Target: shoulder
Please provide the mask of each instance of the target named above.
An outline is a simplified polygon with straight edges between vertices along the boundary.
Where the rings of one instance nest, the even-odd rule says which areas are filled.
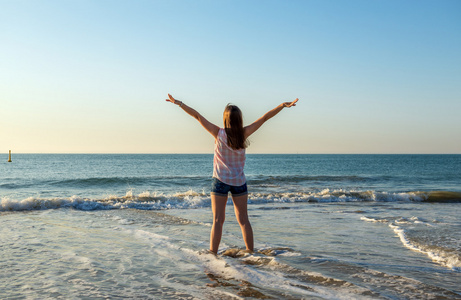
[[[226,137],[226,133],[224,129],[225,128],[219,128],[216,138],[216,140],[223,140],[224,137]]]

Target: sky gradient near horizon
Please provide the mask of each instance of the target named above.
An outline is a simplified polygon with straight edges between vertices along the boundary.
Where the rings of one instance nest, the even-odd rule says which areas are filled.
[[[213,139],[195,120],[165,100],[169,93],[196,109],[210,121],[222,127],[222,111],[229,101],[241,107],[247,125],[283,101],[300,99],[296,107],[284,110],[252,136],[248,153],[461,153],[461,1],[274,1],[270,0],[240,1],[88,1],[84,0],[48,1],[0,1],[0,152],[27,153],[213,153]]]

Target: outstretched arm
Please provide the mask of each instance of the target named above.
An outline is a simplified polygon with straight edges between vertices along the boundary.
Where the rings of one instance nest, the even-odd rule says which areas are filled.
[[[169,94],[168,95],[169,99],[166,99],[167,102],[170,102],[179,106],[187,113],[193,117],[216,139],[219,132],[219,127],[213,124],[206,119],[201,115],[194,109],[188,106],[181,101],[178,100],[174,98]]]
[[[296,106],[296,101],[297,103],[298,99],[297,97],[293,102],[285,102],[279,105],[265,114],[260,118],[251,124],[247,126],[244,128],[245,138],[247,138],[256,131],[268,120],[273,117],[280,112],[283,108],[287,107],[288,108],[294,106]]]

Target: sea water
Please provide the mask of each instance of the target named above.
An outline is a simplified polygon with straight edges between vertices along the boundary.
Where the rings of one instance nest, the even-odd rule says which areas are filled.
[[[461,299],[461,155],[247,155],[246,173],[249,189],[249,214],[255,237],[255,254],[240,252],[244,245],[229,196],[222,241],[217,257],[207,252],[212,219],[210,193],[213,155],[190,155],[16,154],[10,163],[0,161],[0,299],[79,299],[84,298],[107,299],[127,298],[152,299],[374,299]]]

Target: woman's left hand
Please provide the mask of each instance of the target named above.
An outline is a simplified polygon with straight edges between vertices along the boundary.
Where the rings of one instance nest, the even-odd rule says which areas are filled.
[[[282,103],[283,107],[287,107],[288,108],[294,106],[296,106],[296,101],[297,103],[298,99],[297,97],[293,102],[286,102]]]

